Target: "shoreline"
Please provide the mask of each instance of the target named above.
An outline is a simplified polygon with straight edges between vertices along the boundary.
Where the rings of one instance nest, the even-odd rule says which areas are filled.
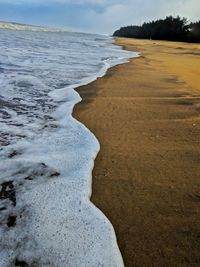
[[[102,211],[111,222],[115,230],[120,248],[126,267],[139,266],[191,266],[197,266],[200,262],[198,251],[199,242],[197,237],[200,230],[198,226],[200,215],[198,211],[200,184],[198,180],[200,150],[197,144],[200,131],[199,104],[199,65],[198,57],[200,50],[198,44],[193,44],[159,41],[124,39],[118,39],[114,41],[128,50],[141,52],[141,57],[130,59],[129,63],[111,67],[104,76],[89,84],[76,89],[82,98],[82,102],[75,106],[73,116],[92,131],[101,144],[101,150],[95,161],[93,176],[92,202]]]
[[[91,193],[91,178],[95,159],[99,150],[99,143],[91,131],[72,116],[73,107],[81,100],[80,96],[74,89],[79,86],[87,84],[104,75],[110,65],[122,61],[120,54],[125,60],[131,53],[122,51],[118,53],[107,38],[103,39],[98,42],[103,45],[98,54],[88,62],[88,72],[89,77],[81,79],[77,84],[69,85],[63,84],[59,90],[55,89],[48,92],[49,88],[43,80],[42,71],[40,78],[29,76],[20,76],[17,68],[16,75],[11,72],[12,83],[5,82],[4,86],[9,85],[7,95],[6,88],[3,97],[2,106],[8,108],[8,114],[23,115],[19,120],[23,118],[23,124],[19,124],[20,131],[28,133],[18,142],[12,143],[2,151],[1,178],[1,184],[0,197],[2,201],[2,242],[1,246],[2,250],[0,262],[5,265],[20,264],[26,265],[33,264],[57,266],[61,266],[65,263],[71,266],[97,266],[95,265],[123,267],[123,261],[116,241],[116,237],[112,225],[102,212],[90,201]],[[81,57],[86,62],[91,53],[97,53],[97,42],[92,35],[91,39],[94,44],[90,48],[90,53],[87,46],[80,46],[81,51],[85,53],[84,58],[76,54],[74,65]],[[66,74],[67,67],[64,63],[64,72],[65,80],[71,79],[76,81],[76,70],[85,72],[83,65],[74,69],[73,60],[69,67],[73,71]],[[102,60],[102,55],[113,55],[109,59],[105,57],[105,64],[101,63],[101,68],[96,64]],[[46,79],[51,72],[51,68],[49,66],[44,75]],[[32,127],[26,129],[27,122],[31,116]],[[41,86],[44,91],[37,95],[37,85]],[[27,109],[30,105],[20,104],[32,100],[31,110]],[[9,119],[12,123],[12,115],[5,118],[5,126]],[[60,83],[63,77],[61,72],[56,81]],[[48,109],[42,110],[44,103],[47,103]],[[33,94],[33,98],[29,98],[29,88]],[[47,54],[44,61],[52,60],[50,55],[49,59]],[[13,130],[12,126],[5,129],[9,132]],[[22,47],[25,56],[27,52],[26,47]],[[42,113],[44,120],[37,120]],[[43,60],[42,56],[37,59],[42,64]],[[62,63],[59,57],[58,70]],[[77,52],[77,47],[69,51]],[[50,76],[55,80],[56,73]],[[69,55],[67,50],[63,57]],[[8,98],[14,94],[15,98]],[[15,249],[19,243],[19,249]],[[17,98],[17,103],[13,100]],[[76,43],[77,38],[73,39]],[[105,44],[109,43],[108,48]],[[19,70],[21,66],[19,61]]]

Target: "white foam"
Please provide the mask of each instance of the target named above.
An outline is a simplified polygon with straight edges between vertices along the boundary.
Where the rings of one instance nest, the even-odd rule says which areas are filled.
[[[94,164],[94,160],[100,148],[99,143],[94,135],[82,124],[76,120],[71,115],[75,104],[81,101],[79,94],[73,89],[79,86],[88,83],[105,74],[110,65],[115,65],[126,61],[132,54],[123,52],[123,56],[119,59],[105,60],[100,70],[94,74],[85,78],[79,79],[77,83],[49,92],[49,96],[54,99],[57,107],[52,114],[59,127],[40,131],[34,137],[19,141],[4,149],[0,166],[0,178],[1,182],[12,181],[16,191],[16,207],[12,206],[11,200],[4,200],[1,204],[6,208],[1,214],[2,220],[6,222],[9,216],[13,214],[17,216],[16,225],[8,229],[4,224],[0,229],[0,234],[2,238],[0,257],[0,267],[12,267],[16,259],[26,262],[30,265],[35,263],[37,267],[101,267],[123,267],[123,261],[117,243],[113,227],[103,213],[90,202],[92,178],[92,171]],[[14,150],[19,152],[18,156],[8,158],[9,153]],[[110,52],[114,48],[110,43]],[[37,121],[33,122],[37,125]]]

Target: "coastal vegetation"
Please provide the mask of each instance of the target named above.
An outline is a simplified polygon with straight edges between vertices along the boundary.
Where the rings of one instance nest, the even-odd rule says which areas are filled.
[[[118,30],[114,32],[113,36],[120,37],[136,38],[145,39],[163,40],[178,41],[193,42],[200,43],[200,21],[192,23],[185,18],[168,16],[164,19],[161,19],[145,23],[140,26],[136,25],[126,26],[127,27],[122,27]]]

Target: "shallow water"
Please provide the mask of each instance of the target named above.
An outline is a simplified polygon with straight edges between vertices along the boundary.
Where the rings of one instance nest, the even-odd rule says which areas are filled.
[[[95,158],[100,148],[97,139],[86,127],[71,116],[74,105],[81,100],[79,94],[74,90],[77,86],[88,83],[103,75],[109,67],[124,62],[129,58],[137,55],[135,53],[124,51],[119,47],[113,45],[111,38],[104,36],[73,33],[48,33],[7,31],[1,30],[0,35],[0,143],[0,184],[0,217],[1,221],[0,230],[0,266],[4,267],[13,266],[20,262],[25,263],[29,266],[65,266],[72,267],[123,266],[123,261],[117,245],[115,234],[112,226],[105,216],[90,202],[92,173]]]

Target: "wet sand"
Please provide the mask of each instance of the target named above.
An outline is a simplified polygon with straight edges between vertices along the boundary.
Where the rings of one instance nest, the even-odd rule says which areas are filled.
[[[119,245],[126,267],[177,266],[184,267],[193,266],[200,267],[200,45],[173,42],[127,39],[117,39],[116,43],[122,45],[127,49],[141,52],[141,57],[130,60],[130,63],[117,66],[109,70],[107,75],[88,85],[77,89],[84,100],[74,108],[74,116],[88,127],[97,137],[101,145],[101,150],[95,162],[95,167],[93,173],[93,191],[92,200],[104,213],[112,223],[115,229]]]

